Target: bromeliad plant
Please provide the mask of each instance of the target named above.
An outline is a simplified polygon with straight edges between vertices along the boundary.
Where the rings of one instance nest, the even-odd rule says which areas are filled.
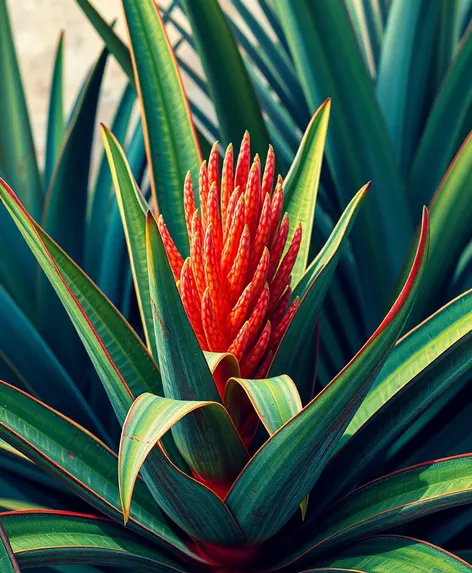
[[[156,572],[359,571],[366,573],[409,570],[469,571],[471,566],[461,557],[415,537],[446,539],[446,544],[461,542],[452,533],[464,529],[464,516],[453,509],[472,500],[472,458],[465,448],[455,456],[436,460],[435,445],[418,438],[453,395],[464,390],[471,367],[472,291],[466,291],[401,338],[402,332],[428,273],[429,214],[426,209],[400,286],[387,313],[359,351],[322,390],[315,383],[317,327],[319,315],[367,190],[365,185],[350,202],[324,245],[309,263],[313,219],[330,106],[329,101],[315,112],[285,179],[274,184],[276,160],[270,149],[263,177],[258,157],[249,169],[249,138],[245,139],[233,176],[231,147],[219,172],[216,147],[204,165],[172,50],[153,0],[122,0],[131,44],[134,82],[139,94],[153,200],[147,205],[117,138],[105,127],[102,132],[127,245],[141,324],[137,334],[105,295],[32,216],[5,181],[0,184],[0,198],[64,306],[94,366],[122,428],[119,448],[110,448],[92,432],[7,381],[0,383],[0,436],[9,471],[0,477],[7,486],[48,479],[41,469],[59,481],[54,507],[33,493],[36,503],[18,504],[13,493],[8,512],[0,514],[0,559],[10,568],[76,563]],[[462,151],[451,167],[441,189],[450,189],[464,172]],[[71,409],[88,403],[85,389],[66,405]],[[189,183],[199,180],[198,198]],[[44,357],[55,356],[44,343]]]

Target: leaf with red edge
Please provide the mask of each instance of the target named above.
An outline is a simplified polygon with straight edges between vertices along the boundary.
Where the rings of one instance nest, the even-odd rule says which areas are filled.
[[[470,572],[470,565],[459,557],[429,543],[411,538],[394,535],[384,535],[371,537],[339,553],[328,561],[329,567],[333,567],[333,571],[345,571],[344,567],[348,567],[347,571],[366,573],[384,573],[401,572],[430,573],[434,572],[449,573],[465,573]],[[319,569],[310,569],[303,572],[310,573]]]
[[[59,296],[80,336],[108,393],[118,419],[123,422],[135,396],[147,391],[163,395],[159,371],[140,340],[125,320],[90,280],[31,218],[7,184],[0,179],[0,197]],[[166,452],[157,448],[142,471],[143,476],[150,491],[162,509],[182,528],[195,537],[221,545],[241,542],[242,536],[226,507],[214,493],[191,478],[178,468],[186,467],[173,442],[164,440]],[[209,515],[201,511],[202,506],[215,518],[209,520]],[[169,489],[169,483],[173,483],[174,487]]]
[[[174,400],[145,393],[138,397],[133,404],[124,423],[121,436],[118,469],[121,499],[125,521],[128,519],[135,483],[142,465],[155,445],[171,428],[194,416],[195,426],[199,431],[195,432],[192,446],[185,455],[191,468],[198,467],[202,476],[214,491],[223,497],[248,458],[244,445],[236,434],[232,420],[223,406],[217,402]],[[192,460],[195,455],[199,456],[198,463]]]
[[[264,541],[276,534],[295,512],[303,497],[310,492],[347,426],[361,403],[399,336],[414,303],[424,270],[426,260],[429,235],[429,220],[427,210],[423,214],[423,224],[417,251],[410,273],[399,296],[377,330],[349,363],[320,394],[272,436],[251,459],[238,478],[226,498],[226,503],[249,541],[255,543]]]
[[[0,382],[0,437],[6,441],[31,460],[39,467],[49,473],[74,493],[105,515],[121,523],[123,518],[121,508],[117,478],[118,472],[118,460],[116,454],[89,432],[73,421],[27,394],[3,382]],[[153,501],[142,480],[137,484],[129,524],[130,528],[168,550],[187,553],[193,555],[167,525],[166,520],[159,508]]]
[[[59,511],[23,511],[0,514],[1,521],[8,535],[17,560],[22,569],[45,565],[71,565],[75,564],[122,567],[126,570],[136,572],[175,573],[190,573],[189,569],[183,566],[134,534],[104,518],[78,513]]]
[[[187,99],[173,52],[161,17],[157,6],[153,0],[122,0],[128,33],[130,39],[133,68],[138,95],[140,101],[143,126],[150,176],[151,188],[159,211],[164,217],[172,237],[182,255],[187,255],[188,244],[183,203],[183,189],[186,175],[189,169],[195,182],[201,160],[200,150]]]
[[[299,535],[295,549],[283,558],[284,566],[302,559],[304,561],[329,550],[336,552],[341,545],[354,542],[366,536],[381,532],[448,508],[470,503],[472,499],[472,453],[459,456],[431,461],[397,471],[362,486],[336,502],[329,510],[328,514],[319,522],[321,526],[304,535]]]
[[[6,532],[3,526],[0,521],[0,566],[2,573],[21,573],[13,551],[9,540]]]
[[[311,397],[313,370],[307,371],[307,365],[313,363],[307,358],[315,352],[306,341],[311,339],[315,330],[320,309],[327,293],[343,247],[355,220],[360,206],[370,185],[365,185],[355,196],[345,210],[324,246],[310,265],[294,290],[292,298],[300,297],[300,303],[276,353],[270,369],[270,376],[286,374],[292,377],[295,382],[304,403]],[[306,360],[303,353],[308,353]]]

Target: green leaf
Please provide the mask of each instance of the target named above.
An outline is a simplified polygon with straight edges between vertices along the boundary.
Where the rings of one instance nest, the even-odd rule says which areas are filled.
[[[94,7],[88,0],[75,0],[103,40],[109,51],[115,58],[131,82],[134,84],[134,75],[130,52],[128,48],[115,32],[112,26],[108,24]]]
[[[331,101],[327,100],[315,113],[308,126],[289,171],[284,181],[285,204],[286,210],[293,225],[301,222],[303,233],[299,253],[292,271],[292,284],[297,284],[304,274],[307,265],[317,198],[318,186],[330,113]]]
[[[342,441],[343,443],[352,436],[399,391],[412,380],[419,376],[427,376],[430,381],[431,374],[429,368],[446,357],[459,341],[466,341],[472,329],[472,291],[464,293],[443,307],[421,324],[406,335],[398,342],[376,380],[372,388],[348,427]]]
[[[130,263],[132,269],[135,288],[147,345],[154,358],[158,358],[154,333],[153,316],[150,296],[146,247],[146,219],[147,205],[135,181],[128,162],[120,145],[115,136],[106,128],[102,126],[102,136],[108,160],[127,243]]]
[[[0,313],[2,324],[0,331],[0,355],[15,371],[22,381],[25,388],[30,392],[52,406],[75,418],[79,422],[106,437],[107,433],[75,384],[34,326],[15,303],[4,289],[0,285]]]
[[[7,535],[5,530],[2,524],[0,522],[0,571],[3,573],[21,573]]]
[[[384,34],[384,28],[383,17],[380,3],[368,0],[346,0],[345,3],[359,43],[362,48],[362,52],[368,69],[372,78],[376,78],[379,56]]]
[[[390,9],[384,37],[376,85],[376,95],[385,120],[403,173],[407,173],[421,130],[423,118],[422,111],[426,99],[428,84],[427,79],[434,47],[436,40],[436,24],[438,20],[440,2],[435,2],[432,6],[429,0],[417,0],[413,3],[406,0],[394,0]]]
[[[378,533],[444,509],[470,503],[472,496],[472,455],[467,454],[460,456],[419,464],[382,477],[359,488],[340,500],[332,506],[320,529],[307,535],[305,539],[299,537],[299,544],[295,551],[287,556],[286,563],[292,562],[295,556],[312,556],[338,547],[342,544],[351,543],[367,535]]]
[[[29,210],[35,218],[39,218],[42,209],[43,199],[42,183],[38,167],[32,131],[20,72],[16,55],[7,7],[6,0],[0,0],[0,108],[2,112],[2,127],[0,131],[0,168],[3,174],[10,184],[15,187]]]
[[[247,454],[240,440],[235,437],[234,427],[230,417],[222,405],[214,402],[174,400],[146,393],[138,397],[130,410],[123,426],[120,445],[119,464],[119,479],[121,500],[126,523],[128,515],[135,483],[139,472],[145,460],[158,441],[176,424],[183,421],[187,416],[197,415],[195,428],[204,428],[194,435],[193,448],[187,454],[190,467],[198,469],[198,475],[223,489],[229,485],[248,459]],[[198,461],[191,459],[196,452],[201,457]]]
[[[101,159],[91,198],[89,200],[89,211],[87,219],[87,226],[85,252],[85,269],[92,278],[98,278],[103,255],[103,247],[106,235],[104,231],[110,218],[110,213],[113,202],[113,185],[106,154],[103,153]],[[123,92],[113,120],[111,130],[118,142],[122,145],[126,137],[136,98],[133,86],[128,83]]]
[[[465,36],[462,40],[453,63],[450,67],[436,98],[423,132],[412,166],[408,182],[408,194],[413,214],[418,213],[422,206],[429,203],[448,166],[462,143],[463,134],[470,124],[472,79],[468,71],[472,66],[472,23]]]
[[[455,555],[433,545],[415,539],[390,535],[388,536],[376,536],[361,542],[339,554],[334,559],[329,561],[329,565],[335,568],[340,567],[348,567],[356,570],[361,570],[365,573],[423,573],[439,572],[444,573],[465,573],[470,571],[470,565]]]
[[[402,339],[393,350],[369,393],[351,422],[343,437],[343,445],[330,461],[316,487],[322,500],[316,510],[321,511],[350,488],[359,484],[372,467],[387,457],[388,450],[396,438],[401,437],[403,442],[406,434],[411,434],[412,423],[437,400],[456,385],[458,380],[472,368],[472,355],[470,351],[472,336],[472,290],[442,309]],[[347,467],[351,468],[348,473],[343,470]]]
[[[106,389],[119,420],[123,421],[132,402],[132,397],[147,391],[162,395],[162,387],[157,367],[145,350],[144,346],[126,321],[89,279],[46,233],[33,221],[12,191],[4,182],[0,181],[0,196],[62,302],[66,309],[83,342]],[[115,365],[120,363],[120,369]]]
[[[102,80],[108,53],[104,51],[88,75],[75,106],[48,189],[43,216],[43,227],[79,265],[83,262],[89,175],[92,152],[96,113]],[[81,369],[85,359],[83,350],[68,319],[48,282],[41,275],[39,286],[40,329],[46,340],[71,375]]]
[[[227,20],[217,0],[207,0],[200,2],[184,0],[183,4],[192,29],[192,34],[207,80],[211,99],[215,107],[219,125],[224,144],[236,143],[242,140],[245,131],[249,130],[251,134],[251,145],[259,155],[264,156],[270,142],[265,124],[253,86]]]
[[[415,299],[422,276],[427,253],[428,237],[428,215],[425,209],[422,231],[415,260],[401,293],[381,324],[364,346],[351,361],[326,388],[266,442],[253,457],[235,482],[226,499],[227,504],[249,542],[261,542],[273,536],[295,512],[298,505],[313,487],[333,450],[366,394],[401,332]]]
[[[89,173],[92,151],[96,112],[102,80],[108,54],[105,49],[89,74],[83,87],[68,127],[67,132],[56,167],[52,176],[47,195],[45,211],[43,217],[43,225],[45,229],[78,264],[83,258],[85,223]],[[67,216],[71,211],[75,216]]]
[[[181,253],[187,253],[188,243],[183,206],[183,189],[186,173],[190,171],[194,181],[198,180],[198,175],[201,159],[198,143],[187,100],[169,41],[157,7],[153,0],[143,0],[137,3],[132,0],[122,0],[132,51],[134,73],[140,101],[152,191],[159,211],[164,217],[172,237]]]
[[[240,392],[244,392],[268,433],[272,435],[284,424],[302,410],[302,404],[296,386],[290,377],[284,375],[265,379],[252,380],[237,378],[231,378],[226,385],[224,400],[229,412],[237,427],[241,427],[244,420],[240,416],[241,397]]]
[[[118,473],[118,460],[116,454],[86,430],[71,420],[35,399],[5,383],[0,382],[1,407],[0,412],[0,436],[12,445],[73,492],[102,513],[119,522],[123,521],[117,477]],[[129,524],[130,528],[168,549],[193,555],[168,526],[162,513],[150,496],[143,482],[140,479],[136,486]]]
[[[326,146],[326,156],[340,207],[344,208],[350,200],[353,189],[359,189],[365,181],[372,180],[373,185],[352,238],[353,248],[359,267],[366,299],[371,310],[366,318],[372,331],[381,316],[408,249],[413,232],[406,198],[389,135],[345,7],[344,2],[313,2],[309,0],[276,0],[275,3],[304,92],[312,112],[328,97],[332,98],[333,110]],[[389,253],[384,252],[378,245],[389,245]]]
[[[433,302],[438,295],[446,288],[458,259],[462,251],[470,238],[470,222],[472,218],[472,201],[470,201],[470,190],[472,186],[472,131],[456,155],[444,177],[430,204],[431,222],[431,239],[429,261],[422,287],[421,296],[412,314],[411,324],[414,324],[435,310]]]
[[[62,145],[65,134],[65,128],[63,98],[63,62],[64,40],[64,34],[61,32],[56,54],[50,92],[46,145],[44,175],[44,180],[45,188],[48,188]]]
[[[295,288],[293,298],[300,297],[300,304],[278,348],[270,369],[270,376],[286,373],[295,380],[303,401],[310,399],[311,382],[312,370],[309,374],[305,369],[306,361],[301,358],[304,352],[312,353],[312,349],[308,347],[307,342],[314,333],[320,309],[326,295],[339,259],[340,252],[357,215],[358,209],[368,189],[367,184],[356,195],[346,209],[326,243]]]
[[[19,201],[8,186],[0,180],[0,196],[62,301],[83,342],[108,394],[118,420],[123,422],[135,396],[147,392],[162,395],[162,385],[158,369],[142,343],[123,318],[87,277],[28,215]],[[218,496],[175,466],[173,462],[182,464],[172,441],[164,440],[165,447],[172,456],[172,462],[161,449],[156,449],[142,473],[151,492],[161,507],[177,524],[197,538],[220,545],[231,545],[242,541],[242,535],[227,508]]]
[[[131,571],[162,573],[189,573],[187,569],[181,567],[175,562],[142,540],[137,536],[103,518],[68,512],[38,511],[2,514],[2,523],[9,537],[15,555],[21,568],[57,565],[88,564],[123,567]]]
[[[155,338],[165,397],[173,400],[221,403],[219,391],[184,310],[158,229],[152,214],[148,213],[146,224],[146,239],[148,258],[149,283],[153,313]],[[224,445],[220,442],[223,438],[220,412],[215,416],[212,408],[204,408],[197,416],[185,417],[173,430],[174,439],[183,457],[195,473],[211,483],[226,485],[234,479],[248,460],[248,455],[234,426],[230,424],[225,427]],[[156,409],[161,408],[160,402],[156,401]],[[195,404],[187,404],[194,409]],[[202,455],[205,449],[207,455]]]

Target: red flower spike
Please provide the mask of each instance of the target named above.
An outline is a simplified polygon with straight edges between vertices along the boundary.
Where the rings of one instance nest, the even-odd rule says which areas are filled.
[[[223,163],[221,183],[221,210],[223,223],[227,210],[229,200],[233,192],[234,178],[234,156],[232,144],[229,144],[226,151]]]
[[[208,202],[209,187],[208,180],[208,174],[206,161],[204,161],[201,166],[199,174],[199,196],[201,208],[201,218],[204,229],[207,224],[206,209]]]
[[[246,220],[246,224],[248,224],[251,236],[254,237],[259,216],[261,199],[261,186],[260,163],[260,158],[256,155],[248,177],[248,180],[246,188],[246,210],[245,214]]]
[[[221,270],[222,276],[227,276],[235,259],[237,250],[245,224],[245,195],[242,194],[235,209],[231,227],[223,249],[221,260]]]
[[[205,277],[217,323],[223,329],[226,317],[228,316],[230,310],[220,276],[219,261],[217,257],[215,242],[214,230],[212,224],[206,230],[203,253],[205,274]]]
[[[246,287],[231,311],[228,318],[228,328],[230,335],[234,337],[245,321],[248,314],[249,306],[251,302],[252,298],[253,285],[250,282]]]
[[[215,247],[217,260],[221,262],[221,257],[223,246],[222,230],[219,206],[219,201],[218,190],[216,182],[212,182],[208,198],[207,214],[208,218],[208,225],[213,227]]]
[[[252,303],[255,305],[260,296],[267,278],[268,270],[270,261],[270,257],[268,249],[264,247],[264,250],[254,274],[252,281],[253,285]]]
[[[288,234],[289,228],[289,223],[288,216],[289,215],[285,214],[273,244],[270,251],[271,255],[271,260],[268,275],[269,282],[273,279],[279,265],[282,254],[284,249]]]
[[[219,159],[218,142],[215,142],[211,150],[210,156],[208,162],[208,185],[210,189],[214,183],[219,187],[219,165],[218,163]]]
[[[192,221],[194,213],[197,209],[196,205],[192,181],[190,171],[188,171],[186,176],[184,184],[184,208],[187,231],[190,238],[192,231]]]
[[[203,245],[203,231],[198,211],[195,211],[192,223],[192,234],[190,242],[190,256],[192,263],[192,268],[194,275],[196,284],[200,297],[202,297],[206,287],[206,284],[204,268]]]
[[[204,292],[202,299],[201,313],[203,328],[207,344],[207,350],[215,352],[226,352],[228,345],[217,323],[215,313],[212,304],[209,287]]]
[[[269,341],[271,340],[271,324],[268,320],[255,345],[243,358],[241,362],[241,376],[244,378],[250,378],[257,369],[257,367],[266,351],[269,345]]]
[[[268,192],[269,194],[272,192],[274,180],[275,170],[275,154],[272,146],[269,145],[262,182],[262,189],[261,187],[262,197],[264,197]]]
[[[263,358],[259,367],[254,376],[255,379],[261,379],[266,378],[269,372],[270,366],[272,362],[273,358],[273,353],[270,349],[266,354],[264,358]]]
[[[191,259],[187,257],[182,268],[180,283],[180,292],[184,308],[197,338],[200,346],[204,346],[206,341],[205,335],[204,335],[200,309],[201,305],[201,300],[197,290],[191,264]]]
[[[224,239],[226,240],[227,236],[231,229],[233,221],[234,213],[240,198],[243,194],[241,189],[243,189],[239,186],[234,189],[229,201],[226,214],[223,214],[224,228]]]
[[[235,181],[234,186],[240,186],[242,190],[246,188],[249,171],[250,163],[250,137],[248,132],[246,131],[243,138],[237,162],[235,177]]]
[[[292,304],[272,334],[270,344],[270,348],[275,351],[275,350],[280,343],[282,338],[285,333],[297,310],[299,305],[299,298],[297,297]]]
[[[244,287],[249,258],[250,246],[250,237],[248,225],[245,225],[241,238],[235,260],[227,277],[227,282],[229,297],[231,304],[235,303],[239,297]]]
[[[271,206],[271,201],[270,194],[266,193],[265,198],[253,243],[251,249],[250,261],[249,268],[250,272],[253,272],[260,258],[262,253],[268,242],[270,230]]]
[[[236,358],[240,361],[245,351],[248,344],[249,336],[249,323],[247,320],[240,329],[236,337],[228,349],[228,352],[232,353]]]
[[[277,231],[279,227],[282,214],[284,199],[283,184],[282,179],[279,175],[277,183],[276,188],[272,197],[270,231],[269,236],[268,245],[271,246],[276,236]]]
[[[298,254],[301,242],[302,232],[300,223],[296,228],[289,248],[281,263],[279,268],[273,280],[270,284],[271,288],[271,299],[276,302],[290,282],[289,279]]]
[[[171,237],[164,221],[162,215],[160,215],[158,221],[158,226],[163,243],[171,269],[175,280],[179,282],[182,267],[183,265],[183,259],[176,247],[174,242]]]
[[[270,297],[269,287],[267,283],[265,283],[261,294],[257,301],[249,320],[250,327],[249,338],[249,344],[253,344],[258,334],[266,316],[268,308]]]
[[[203,350],[234,353],[240,361],[243,375],[251,377],[266,377],[273,359],[273,355],[297,308],[298,300],[291,305],[290,275],[300,246],[301,230],[298,226],[290,245],[283,257],[289,230],[288,215],[282,217],[284,198],[282,177],[278,177],[274,192],[275,158],[273,148],[269,148],[262,178],[260,159],[256,156],[251,166],[249,134],[245,134],[237,161],[231,145],[227,147],[220,178],[218,169],[219,161],[217,145],[213,146],[208,164],[202,163],[199,176],[200,212],[196,207],[196,199],[190,175],[186,177],[184,187],[184,211],[190,246],[190,258],[184,264],[161,218],[159,225],[167,255],[189,320]],[[257,425],[257,419],[247,421],[251,433]]]

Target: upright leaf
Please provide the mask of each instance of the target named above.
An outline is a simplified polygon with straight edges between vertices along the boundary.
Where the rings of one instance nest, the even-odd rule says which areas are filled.
[[[330,112],[331,103],[328,99],[317,111],[311,121],[300,144],[299,148],[284,182],[285,206],[291,222],[295,226],[299,221],[302,225],[303,234],[298,256],[292,271],[292,283],[296,285],[303,275],[307,265],[317,198],[318,186]]]
[[[0,180],[0,197],[56,291],[76,328],[108,395],[119,422],[123,422],[135,396],[147,391],[162,396],[162,385],[158,369],[136,334],[118,312],[88,278],[31,218],[7,184]],[[224,503],[215,493],[180,470],[175,463],[185,468],[172,440],[164,440],[166,451],[158,448],[151,456],[149,466],[143,468],[143,475],[152,494],[162,509],[182,528],[196,538],[212,543],[226,545],[241,543],[242,534]]]
[[[132,0],[122,0],[125,14],[132,52],[134,75],[140,103],[152,190],[159,213],[163,214],[173,238],[180,252],[185,253],[188,249],[188,243],[183,206],[183,189],[186,173],[190,170],[195,181],[198,181],[198,172],[201,161],[200,152],[186,97],[171,46],[157,6],[153,0],[143,0],[139,2]]]
[[[83,258],[86,207],[90,165],[91,161],[96,113],[101,85],[108,54],[105,49],[100,56],[97,62],[89,73],[85,82],[71,118],[58,162],[55,168],[48,191],[46,207],[43,217],[43,225],[45,229],[66,251],[72,258],[80,264]],[[73,212],[73,217],[68,216]]]
[[[211,99],[215,106],[220,130],[225,145],[241,141],[246,130],[251,132],[251,144],[259,155],[264,156],[267,151],[269,140],[262,112],[259,106],[253,86],[227,20],[217,0],[206,0],[202,2],[184,0],[185,11],[192,27],[192,35],[206,75]]]
[[[422,114],[427,92],[427,79],[436,38],[436,24],[438,20],[440,3],[427,0],[394,0],[391,6],[383,43],[376,85],[376,94],[392,140],[403,173],[407,173],[419,136],[423,118]]]
[[[388,452],[395,439],[401,437],[403,442],[408,434],[413,434],[414,423],[423,412],[429,411],[432,404],[443,396],[461,388],[459,381],[472,367],[472,355],[470,348],[472,337],[472,292],[468,292],[442,309],[401,340],[394,349],[368,395],[357,412],[343,437],[343,445],[330,460],[316,487],[322,500],[316,510],[320,512],[341,495],[356,486],[371,473],[375,466],[389,457]],[[350,472],[341,471],[346,467],[352,468]]]
[[[368,184],[358,192],[346,209],[323,248],[308,268],[294,290],[293,297],[300,297],[300,304],[277,350],[272,364],[270,368],[270,375],[288,374],[294,379],[304,403],[311,398],[313,363],[309,358],[315,354],[309,342],[315,331],[319,313],[333,276],[343,247],[356,217],[361,203],[368,188]]]
[[[455,58],[449,69],[435,100],[423,131],[409,176],[408,183],[408,195],[413,215],[418,213],[422,206],[429,203],[448,166],[462,143],[464,129],[470,129],[470,119],[472,111],[472,101],[470,95],[472,91],[472,78],[468,71],[472,66],[472,25],[471,23],[458,49]]]
[[[89,210],[87,218],[87,226],[85,252],[85,269],[92,278],[98,278],[101,263],[103,258],[103,246],[105,239],[104,229],[109,221],[111,208],[113,204],[113,185],[106,154],[103,152],[89,203]],[[127,134],[136,98],[134,88],[128,83],[125,88],[119,102],[112,124],[111,129],[118,141],[123,144]]]
[[[119,143],[113,134],[106,128],[102,126],[102,135],[112,177],[127,243],[129,256],[135,285],[135,289],[147,345],[154,358],[158,359],[157,350],[155,342],[153,318],[149,287],[148,266],[146,251],[146,218],[147,206],[135,181],[127,160]]]
[[[415,259],[409,275],[399,296],[382,322],[368,341],[350,362],[327,387],[265,443],[242,471],[229,493],[226,502],[248,540],[255,543],[266,540],[276,534],[293,514],[304,496],[310,492],[342,434],[362,401],[400,334],[416,297],[426,261],[429,232],[428,215],[425,209],[421,234]]]
[[[153,217],[149,212],[146,223],[146,238],[150,291],[153,313],[155,337],[165,397],[184,404],[196,401],[221,404],[221,398],[216,384],[187,317],[181,301],[158,228]],[[173,426],[173,434],[180,451],[193,471],[207,481],[224,487],[232,482],[249,458],[232,423],[225,427],[226,446],[222,448],[220,431],[224,431],[220,414],[215,416],[211,408],[203,408],[197,416],[184,417],[177,426]],[[162,404],[155,401],[157,410],[161,409]],[[206,449],[206,455],[202,455],[201,449]],[[231,454],[231,459],[227,459],[227,454]],[[214,435],[209,431],[213,427]]]
[[[9,183],[17,189],[19,194],[29,210],[36,219],[40,217],[43,201],[43,192],[27,105],[14,45],[11,27],[7,9],[7,0],[0,0],[0,108],[2,112],[2,127],[0,131],[0,169]]]
[[[365,181],[372,180],[372,188],[352,237],[353,247],[360,271],[366,298],[369,302],[370,315],[366,317],[372,330],[378,322],[402,264],[412,236],[412,226],[403,188],[388,132],[343,2],[315,2],[308,0],[276,0],[275,3],[304,92],[312,112],[328,97],[332,98],[333,114],[327,139],[326,156],[340,205],[343,209],[350,200],[353,189],[359,189]],[[390,245],[388,254],[379,249],[379,245]]]
[[[437,296],[443,296],[446,290],[456,263],[462,251],[470,238],[470,222],[472,218],[472,202],[470,198],[470,191],[472,187],[472,131],[467,138],[453,160],[442,180],[430,204],[431,220],[431,240],[429,261],[422,288],[422,294],[412,314],[411,324],[413,325],[435,310],[431,305]]]
[[[50,91],[46,144],[44,175],[44,185],[46,189],[48,188],[61,148],[65,134],[65,127],[63,97],[63,62],[64,40],[64,34],[61,34],[57,48]]]
[[[75,106],[54,172],[52,176],[47,194],[45,208],[43,215],[43,227],[79,265],[83,262],[89,175],[92,152],[96,112],[107,56],[105,49],[87,77]],[[40,325],[42,333],[53,350],[72,375],[79,369],[84,360],[83,350],[80,345],[68,319],[47,280],[41,275],[40,280]]]

